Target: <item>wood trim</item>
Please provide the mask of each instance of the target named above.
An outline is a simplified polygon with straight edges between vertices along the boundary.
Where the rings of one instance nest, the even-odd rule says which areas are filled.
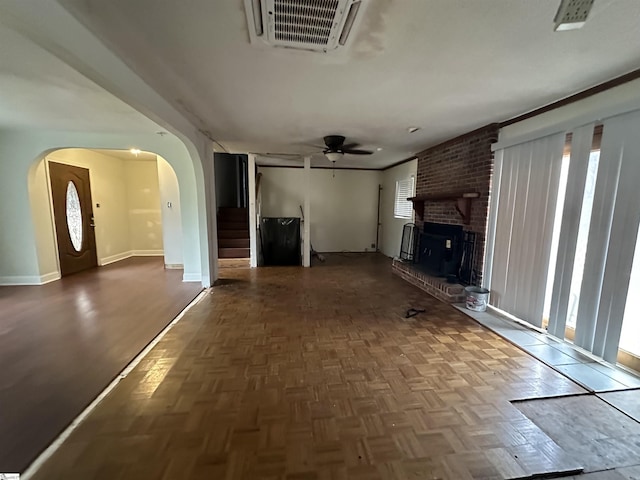
[[[336,171],[342,170],[363,171],[381,171],[385,169],[379,168],[357,168],[349,167],[345,168],[341,167],[335,167]],[[304,169],[304,166],[296,166],[274,165],[262,165],[256,164],[260,168],[283,168],[300,169]],[[330,166],[324,167],[313,167],[312,165],[311,169],[319,169],[332,170],[335,168]]]
[[[542,114],[584,99],[613,88],[640,78],[640,69],[636,69],[628,73],[569,96],[533,110],[522,114],[500,123],[499,126],[500,128],[517,123],[522,121]]]
[[[462,218],[463,224],[467,225],[470,223],[471,209],[471,203],[474,198],[477,198],[481,195],[477,192],[453,192],[449,193],[428,195],[424,195],[408,198],[407,200],[413,202],[413,208],[420,220],[424,219],[424,202],[437,202],[456,201],[455,205],[456,209]]]

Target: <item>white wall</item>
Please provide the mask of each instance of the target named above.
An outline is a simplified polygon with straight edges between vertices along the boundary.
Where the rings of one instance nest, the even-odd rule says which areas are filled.
[[[125,173],[130,239],[130,249],[133,255],[163,255],[163,231],[159,185],[158,169],[156,160],[127,160],[123,162]]]
[[[161,212],[163,229],[162,229],[165,265],[170,268],[181,268],[183,265],[183,255],[182,226],[179,185],[175,172],[164,158],[157,156],[157,172],[160,192]]]
[[[45,237],[42,232],[53,231],[48,203],[42,203],[42,198],[30,197],[30,192],[40,184],[39,177],[46,178],[39,159],[55,150],[72,146],[96,149],[121,149],[135,146],[143,150],[160,153],[171,165],[180,183],[180,197],[183,247],[184,281],[201,281],[207,287],[216,276],[215,266],[210,261],[217,258],[215,237],[208,245],[209,229],[216,230],[207,215],[205,196],[215,205],[215,199],[205,191],[203,167],[213,167],[213,154],[206,156],[211,159],[210,165],[206,163],[194,163],[193,157],[182,142],[173,136],[160,136],[153,134],[108,134],[37,130],[0,131],[0,284],[37,284],[47,280],[56,269],[57,261],[50,262],[58,256],[50,241],[40,241]],[[206,177],[213,179],[213,172],[209,171]],[[196,177],[195,166],[200,169]],[[203,152],[208,150],[203,146]]]
[[[412,223],[413,219],[394,218],[394,207],[397,181],[406,179],[413,175],[415,177],[417,173],[417,169],[418,161],[415,159],[382,172],[382,185],[383,187],[381,199],[381,223],[380,236],[381,240],[380,249],[384,254],[390,257],[395,257],[399,256],[401,244],[403,226],[407,223]]]
[[[48,151],[69,147],[124,149],[135,147],[162,155],[173,166],[180,185],[184,250],[184,281],[199,281],[207,288],[217,279],[217,230],[215,214],[215,174],[213,166],[213,143],[186,117],[138,76],[126,63],[83,26],[58,3],[45,1],[39,3],[37,10],[23,2],[13,2],[7,20],[20,26],[20,32],[48,51],[60,56],[67,64],[125,102],[156,123],[170,134],[161,136],[150,132],[107,133],[49,130],[0,131],[0,223],[9,226],[8,233],[0,229],[0,253],[6,246],[18,254],[7,260],[0,258],[0,278],[41,277],[38,264],[34,230],[28,205],[27,179],[34,162]],[[9,204],[23,202],[18,210],[12,209]]]
[[[378,192],[381,176],[380,171],[335,169],[335,175],[331,169],[311,169],[311,242],[315,250],[322,252],[335,252],[348,251],[361,252],[374,250],[371,245],[375,244],[376,234]],[[300,207],[304,202],[304,168],[259,167],[262,174],[262,217],[301,217]]]

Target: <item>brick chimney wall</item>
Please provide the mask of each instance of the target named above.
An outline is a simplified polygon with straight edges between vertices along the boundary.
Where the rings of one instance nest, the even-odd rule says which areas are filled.
[[[480,197],[472,201],[471,217],[469,225],[464,225],[461,216],[456,210],[454,201],[438,202],[424,202],[424,219],[419,219],[416,215],[416,223],[422,232],[423,221],[459,225],[463,225],[464,230],[476,232],[476,248],[474,266],[477,276],[476,284],[481,284],[481,279],[486,239],[488,210],[494,157],[490,146],[497,141],[499,128],[497,124],[491,124],[420,152],[416,155],[418,162],[416,184],[416,196],[462,192],[478,192]]]

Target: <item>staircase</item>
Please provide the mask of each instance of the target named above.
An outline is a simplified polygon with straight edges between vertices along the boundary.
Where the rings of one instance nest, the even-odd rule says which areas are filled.
[[[219,207],[217,216],[218,238],[218,258],[250,258],[249,224],[248,213],[248,208]]]

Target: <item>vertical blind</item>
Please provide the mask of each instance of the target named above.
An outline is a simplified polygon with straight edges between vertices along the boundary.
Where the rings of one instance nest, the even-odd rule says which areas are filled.
[[[591,148],[593,141],[594,123],[575,129],[572,135],[569,169],[558,244],[558,249],[551,304],[548,329],[549,333],[560,338],[564,338],[569,307],[572,276],[574,268],[575,258],[587,172]]]
[[[509,147],[497,152],[495,170],[499,185],[494,184],[495,193],[492,206],[495,210],[495,225],[490,242],[493,246],[490,277],[491,285],[491,305],[538,326],[542,324],[546,281],[551,249],[552,232],[565,137],[563,132],[532,141]]]
[[[602,142],[587,249],[574,343],[611,362],[616,361],[620,336],[640,218],[640,111],[629,113],[604,120]]]

